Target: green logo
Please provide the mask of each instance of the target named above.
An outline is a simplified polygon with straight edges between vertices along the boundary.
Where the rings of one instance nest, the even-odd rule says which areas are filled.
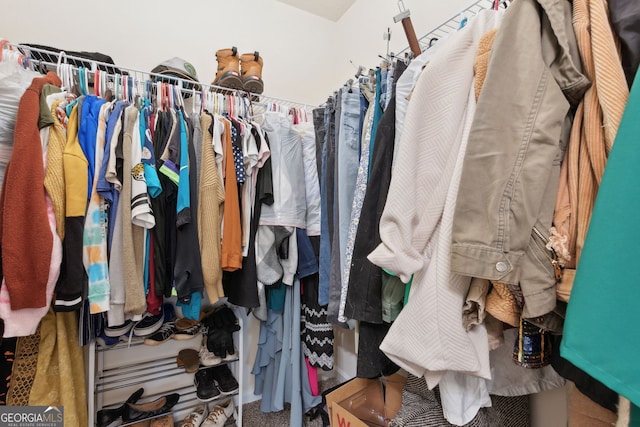
[[[196,71],[192,64],[185,62],[184,65],[184,67],[189,74],[194,77],[196,76]]]

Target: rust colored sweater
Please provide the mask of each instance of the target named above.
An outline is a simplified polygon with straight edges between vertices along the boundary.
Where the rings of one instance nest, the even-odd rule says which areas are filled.
[[[43,78],[35,78],[20,100],[14,136],[14,146],[12,156],[6,170],[0,202],[0,234],[2,253],[2,267],[6,285],[8,289],[13,310],[44,307],[46,303],[46,289],[50,267],[53,238],[48,220],[45,197],[43,155],[38,123],[41,91],[45,84],[62,85],[56,73],[50,72]]]
[[[223,137],[225,168],[224,184],[225,190],[223,232],[221,252],[221,264],[222,270],[230,272],[238,270],[242,268],[242,235],[240,217],[239,196],[234,163],[233,156],[231,134],[231,126],[229,121],[222,119],[225,127]]]

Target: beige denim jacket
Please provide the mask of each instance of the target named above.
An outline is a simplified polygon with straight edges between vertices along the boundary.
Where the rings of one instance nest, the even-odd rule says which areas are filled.
[[[560,273],[554,252],[546,248],[558,185],[560,167],[571,128],[572,106],[577,105],[590,83],[582,73],[572,24],[571,3],[566,0],[517,0],[509,7],[496,37],[483,90],[479,98],[466,152],[453,223],[451,270],[456,273],[521,286],[524,298],[523,317],[541,316],[553,310],[556,303],[555,285]]]

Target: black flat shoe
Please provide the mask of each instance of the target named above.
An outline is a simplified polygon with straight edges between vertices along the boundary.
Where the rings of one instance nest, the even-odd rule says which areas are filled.
[[[123,421],[128,423],[142,420],[147,418],[151,418],[163,414],[168,413],[173,406],[178,402],[180,395],[176,393],[173,393],[159,398],[151,402],[141,404],[125,403],[122,414]]]
[[[140,399],[144,392],[144,388],[140,388],[134,392],[121,406],[114,408],[98,410],[95,424],[99,427],[108,427],[120,418],[121,418],[124,407],[128,403],[136,403]]]

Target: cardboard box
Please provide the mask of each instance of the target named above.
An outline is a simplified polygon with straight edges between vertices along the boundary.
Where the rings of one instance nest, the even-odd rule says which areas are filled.
[[[402,390],[406,381],[405,377],[400,374],[396,374],[382,379],[367,379],[355,378],[327,395],[326,400],[332,427],[386,427],[391,419],[395,417],[402,404]]]

